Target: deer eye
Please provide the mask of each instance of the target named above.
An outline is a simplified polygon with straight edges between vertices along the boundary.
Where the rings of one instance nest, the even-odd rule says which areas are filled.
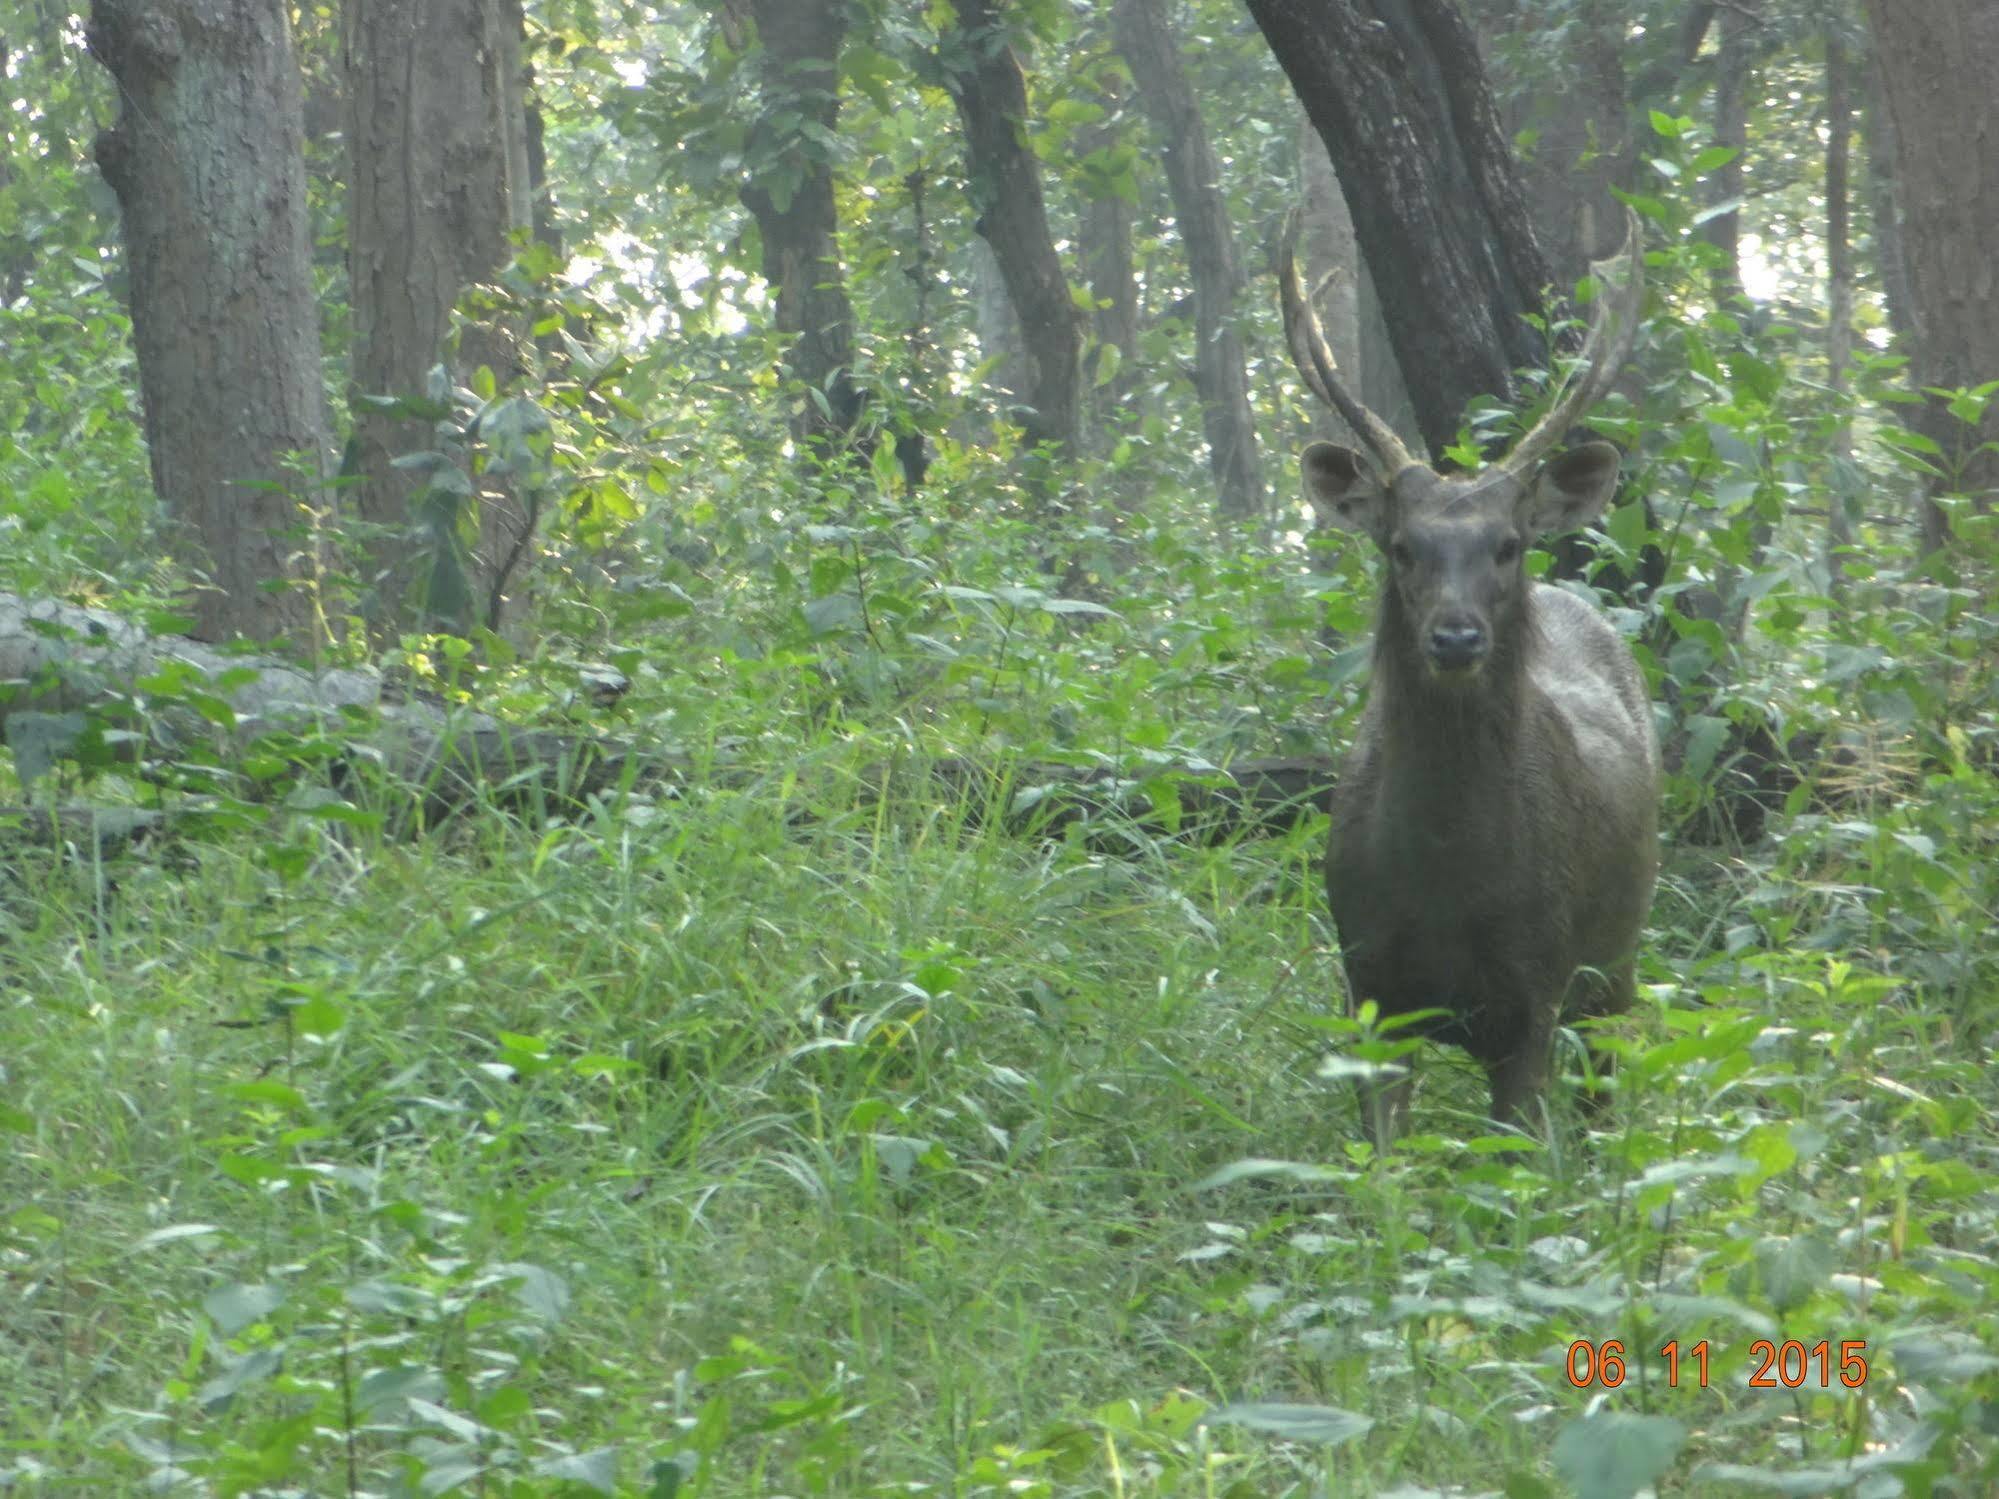
[[[1521,553],[1521,544],[1517,537],[1508,536],[1500,541],[1495,550],[1495,562],[1500,565],[1509,565],[1518,559]]]
[[[1410,567],[1413,561],[1412,553],[1406,544],[1396,540],[1390,547],[1390,556],[1395,568],[1404,569]]]

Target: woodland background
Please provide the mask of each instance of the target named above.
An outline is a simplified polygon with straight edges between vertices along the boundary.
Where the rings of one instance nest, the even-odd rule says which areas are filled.
[[[1999,10],[1982,0],[1249,0],[722,0],[714,4],[0,0],[0,644],[13,805],[0,896],[0,1491],[188,1494],[1987,1495],[1999,1474],[1999,1150],[1992,1050],[1999,991],[1999,524]],[[1621,504],[1533,565],[1600,598],[1650,676],[1669,763],[1666,861],[1610,1116],[1514,1159],[1462,1058],[1425,1053],[1413,1134],[1380,1160],[1359,1140],[1348,1077],[1410,1048],[1346,1015],[1319,882],[1324,789],[1366,686],[1372,559],[1310,526],[1291,455],[1337,428],[1291,373],[1275,285],[1287,215],[1340,362],[1368,401],[1443,461],[1475,466],[1548,401],[1625,217],[1639,216],[1650,292],[1637,357],[1588,425],[1627,451]]]

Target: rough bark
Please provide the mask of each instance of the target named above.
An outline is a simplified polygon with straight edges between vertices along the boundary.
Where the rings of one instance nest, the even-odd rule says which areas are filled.
[[[1895,147],[1894,179],[1900,205],[1914,335],[1911,374],[1915,387],[1956,388],[1999,378],[1999,264],[1991,248],[1999,242],[1999,183],[1990,166],[1999,153],[1999,96],[1991,82],[1999,73],[1999,7],[1986,0],[1934,0],[1919,6],[1869,0],[1867,6]],[[1986,510],[1999,483],[1999,454],[1974,451],[1982,443],[1999,441],[1999,401],[1988,406],[1982,425],[1968,429],[1933,399],[1917,411],[1917,426],[1941,446],[1956,474],[1956,488]],[[1949,541],[1948,522],[1941,508],[1926,502],[1922,513],[1926,549],[1936,551]]]
[[[1454,438],[1466,404],[1476,395],[1510,396],[1513,367],[1540,362],[1545,351],[1521,315],[1537,311],[1552,276],[1535,236],[1525,197],[1467,24],[1452,0],[1246,0],[1327,147],[1353,210],[1363,253],[1374,273],[1424,441],[1435,453]]]
[[[856,429],[865,400],[853,378],[854,316],[844,283],[838,251],[833,145],[838,119],[838,61],[847,26],[847,8],[836,0],[730,0],[727,15],[751,20],[762,52],[757,115],[746,152],[748,174],[740,198],[756,219],[762,243],[763,276],[776,292],[775,325],[787,342],[786,373],[803,387],[792,408],[791,430],[802,442],[835,443]]]
[[[1023,425],[1029,443],[1073,450],[1079,429],[1081,322],[1050,232],[1037,161],[1024,139],[1027,108],[1024,76],[1009,43],[998,0],[952,0],[958,25],[943,39],[943,73],[965,131],[968,175],[979,235],[991,246],[1020,326],[1029,366]]]
[[[354,338],[350,386],[356,397],[423,394],[428,370],[447,359],[452,310],[468,287],[491,278],[509,256],[509,232],[528,221],[519,13],[496,0],[429,0],[417,7],[390,0],[350,0],[344,37],[350,182],[349,262]],[[426,607],[432,620],[462,627],[479,615],[495,626],[502,561],[525,543],[526,514],[515,495],[490,487],[467,517],[417,469],[393,469],[395,457],[438,447],[429,422],[386,416],[357,400],[349,463],[363,477],[351,492],[358,515],[371,529],[375,627],[385,634],[407,621],[406,600],[418,570],[429,569]],[[458,383],[485,365],[502,391],[521,380],[529,361],[518,331],[496,317],[466,323],[451,368]],[[421,502],[428,521],[413,527],[412,504]]]
[[[327,451],[327,433],[305,193],[302,95],[285,6],[273,0],[95,0],[89,22],[89,48],[119,82],[119,119],[97,139],[96,157],[121,206],[144,418],[154,486],[177,525],[172,545],[208,583],[193,599],[197,631],[205,638],[303,636],[311,619],[311,601],[299,590],[268,587],[304,572],[299,503],[323,498],[264,486],[297,484],[284,467],[287,455],[300,454],[315,477]]]
[[[1235,300],[1243,284],[1226,199],[1220,187],[1221,172],[1175,41],[1156,0],[1117,0],[1113,15],[1116,43],[1131,69],[1138,98],[1155,125],[1195,294],[1196,348],[1195,379],[1202,406],[1211,470],[1216,480],[1224,513],[1240,519],[1262,509],[1263,483],[1247,380],[1245,348],[1235,325]]]

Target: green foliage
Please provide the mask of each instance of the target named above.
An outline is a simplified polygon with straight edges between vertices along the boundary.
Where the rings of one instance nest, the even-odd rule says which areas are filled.
[[[1641,645],[1673,752],[1671,853],[1644,958],[1642,1012],[1595,1037],[1619,1058],[1613,1111],[1585,1134],[1561,1094],[1545,1146],[1493,1133],[1472,1068],[1341,1006],[1318,880],[1322,819],[1273,838],[1205,837],[1184,806],[1205,768],[1344,741],[1364,683],[1373,579],[1356,549],[1216,534],[1178,319],[1152,320],[1097,450],[1034,486],[981,382],[949,101],[925,83],[926,18],[862,4],[844,69],[841,210],[868,388],[934,439],[929,479],[913,490],[886,443],[812,465],[797,452],[741,205],[743,68],[690,7],[631,15],[566,3],[535,18],[570,264],[520,261],[498,286],[551,349],[535,389],[435,405],[441,466],[524,471],[547,500],[528,644],[411,641],[390,663],[418,688],[538,727],[612,735],[676,758],[682,778],[536,814],[484,804],[412,837],[418,793],[367,771],[371,723],[252,734],[217,683],[171,664],[96,710],[9,715],[13,772],[36,802],[81,794],[175,814],[171,837],[124,855],[19,846],[0,885],[8,980],[0,998],[0,1488],[44,1492],[1179,1496],[1371,1493],[1984,1495],[1999,1476],[1993,1029],[1999,872],[1993,525],[1954,490],[1968,453],[1891,422],[1892,355],[1864,354],[1849,398],[1817,381],[1814,330],[1756,305],[1713,306],[1695,191],[1722,163],[1689,104],[1660,109],[1642,191],[1654,302],[1636,380],[1593,419],[1629,447],[1634,495],[1606,526],[1608,561],[1664,553],[1663,589],[1615,616]],[[128,591],[149,518],[123,326],[68,198],[28,299],[2,310],[0,477],[13,588]],[[1138,266],[1155,314],[1186,292],[1156,170],[1113,101],[1116,69],[1082,11],[1022,11],[1058,223],[1108,195],[1139,209]],[[1239,224],[1267,222],[1288,190],[1291,111],[1233,8],[1181,8]],[[1411,1137],[1378,1160],[1354,1130],[1353,1079],[1412,1061],[1425,1072]],[[1147,813],[1061,817],[1048,765],[1100,770]],[[1920,558],[1894,484],[1941,475],[1954,546]],[[1756,728],[1802,763],[1767,786],[1760,830],[1730,821]],[[929,301],[907,274],[917,170],[928,181]],[[1264,432],[1283,433],[1295,397],[1268,359],[1256,371]],[[1823,528],[1834,503],[1855,522],[1836,593]],[[1279,347],[1265,297],[1242,309],[1255,348]],[[1967,434],[1994,389],[1950,393]]]

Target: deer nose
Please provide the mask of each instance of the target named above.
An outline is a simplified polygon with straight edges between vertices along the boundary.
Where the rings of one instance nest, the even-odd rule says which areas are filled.
[[[1487,653],[1489,646],[1488,638],[1483,627],[1475,623],[1459,621],[1445,623],[1432,628],[1428,642],[1428,654],[1433,665],[1439,669],[1449,671],[1463,670],[1477,664]]]

